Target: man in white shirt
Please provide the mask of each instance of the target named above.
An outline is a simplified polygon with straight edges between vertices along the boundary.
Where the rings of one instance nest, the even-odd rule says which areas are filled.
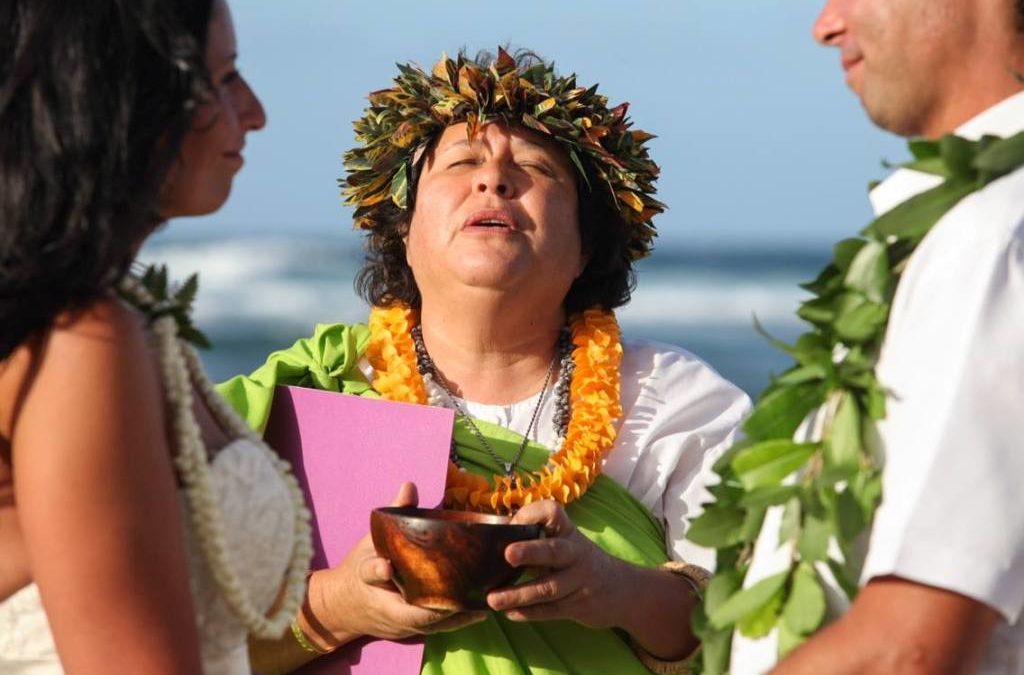
[[[872,527],[857,598],[840,617],[777,665],[778,673],[1024,673],[1024,517],[1024,171],[1018,170],[964,199],[938,222],[910,259],[897,291],[876,374],[888,393],[887,414],[879,429],[885,453],[884,496]],[[875,124],[900,135],[936,138],[951,132],[974,139],[988,133],[1007,137],[1024,130],[1024,93],[1014,73],[1024,73],[1024,3],[1019,0],[828,0],[813,30],[820,44],[839,48],[847,82]],[[903,169],[896,172],[871,194],[879,214],[942,181],[938,177]],[[775,636],[754,641],[738,636],[733,641],[732,674],[761,673],[775,665]],[[769,513],[745,586],[779,570],[778,529]]]

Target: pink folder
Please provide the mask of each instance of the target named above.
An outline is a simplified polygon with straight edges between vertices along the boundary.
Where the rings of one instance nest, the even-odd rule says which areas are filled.
[[[374,508],[389,505],[404,480],[417,483],[420,506],[436,506],[442,501],[454,416],[453,411],[433,407],[385,401],[303,388],[278,386],[265,435],[267,442],[291,463],[297,479],[305,491],[313,515],[314,543],[313,569],[332,567],[341,562],[349,550],[369,531],[369,515]],[[420,672],[423,649],[422,640],[401,641],[364,640],[317,660],[299,672],[311,674],[414,675]]]

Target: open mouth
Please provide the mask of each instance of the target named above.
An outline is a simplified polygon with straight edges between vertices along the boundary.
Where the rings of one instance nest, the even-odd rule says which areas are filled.
[[[466,229],[507,230],[516,230],[516,225],[514,220],[508,213],[497,211],[487,211],[485,212],[478,212],[465,221],[463,228]]]

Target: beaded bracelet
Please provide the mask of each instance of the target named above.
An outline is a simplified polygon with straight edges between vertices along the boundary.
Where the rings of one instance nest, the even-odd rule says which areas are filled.
[[[694,564],[678,561],[670,561],[658,566],[661,569],[682,577],[688,581],[695,592],[698,596],[703,597],[704,592],[712,576],[711,572],[704,568]]]
[[[330,650],[323,650],[310,641],[296,619],[291,622],[291,632],[295,640],[302,649],[307,652],[319,656],[325,655],[331,653]]]
[[[637,644],[632,640],[630,640],[630,645],[634,653],[647,670],[656,675],[688,675],[692,672],[691,667],[694,657],[697,653],[696,648],[692,654],[682,659],[673,661],[666,661],[653,656]]]
[[[686,675],[690,673],[693,659],[697,651],[682,659],[669,661],[660,659],[652,655],[631,638],[630,645],[635,655],[648,670],[655,675]],[[711,577],[711,572],[699,566],[689,563],[677,561],[670,561],[662,564],[659,568],[684,578],[691,586],[698,597],[702,597]]]

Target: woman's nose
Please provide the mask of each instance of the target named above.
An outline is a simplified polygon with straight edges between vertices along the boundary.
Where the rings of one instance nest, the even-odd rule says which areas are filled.
[[[475,190],[481,193],[491,192],[501,197],[508,198],[513,196],[513,182],[502,162],[491,160],[480,165],[474,177],[476,183]]]
[[[267,120],[266,113],[260,100],[250,86],[247,81],[243,81],[244,87],[243,102],[239,117],[242,127],[248,131],[254,131],[262,129],[266,124]]]

